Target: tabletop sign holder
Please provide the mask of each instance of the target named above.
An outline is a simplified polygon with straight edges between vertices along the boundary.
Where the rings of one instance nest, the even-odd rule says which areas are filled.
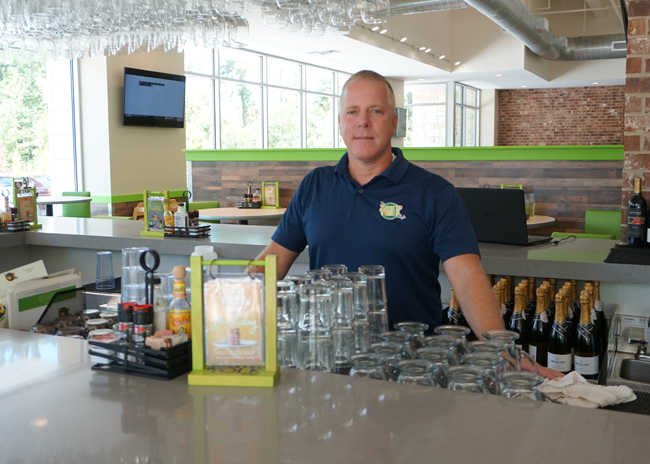
[[[277,256],[269,255],[263,260],[224,260],[204,261],[201,256],[190,256],[192,299],[191,307],[192,361],[192,371],[188,376],[188,384],[199,386],[237,386],[260,387],[274,387],[279,374],[279,366],[277,362],[276,282],[277,274]],[[203,266],[265,266],[265,289],[264,293],[265,303],[264,319],[265,341],[265,364],[261,366],[226,366],[216,367],[206,366],[205,361],[204,302],[203,288],[204,280]]]
[[[262,209],[280,209],[281,207],[279,203],[279,182],[262,182]]]
[[[35,188],[28,188],[23,186],[23,178],[13,178],[12,181],[14,186],[13,191],[13,201],[14,205],[17,209],[17,221],[28,221],[30,224],[29,229],[35,229],[43,227],[38,222],[38,218],[36,200],[36,192]]]
[[[145,230],[140,232],[140,236],[159,237],[163,238],[165,234],[164,213],[164,201],[169,205],[170,197],[169,191],[157,192],[146,190],[144,190],[143,198]],[[157,197],[163,197],[165,201],[156,200]]]

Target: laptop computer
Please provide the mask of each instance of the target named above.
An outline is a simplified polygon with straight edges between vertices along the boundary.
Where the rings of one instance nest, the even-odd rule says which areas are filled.
[[[479,242],[484,242],[524,246],[550,242],[553,237],[528,236],[527,231],[524,192],[520,189],[461,188],[457,189],[468,211],[471,222]]]

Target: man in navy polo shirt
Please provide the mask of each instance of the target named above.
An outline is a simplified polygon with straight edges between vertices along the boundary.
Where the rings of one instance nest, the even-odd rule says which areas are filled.
[[[463,203],[454,187],[444,179],[408,162],[398,148],[391,148],[391,139],[397,124],[394,95],[391,86],[385,78],[371,71],[361,71],[347,80],[342,92],[339,119],[340,132],[348,150],[336,166],[316,168],[303,179],[268,246],[257,259],[273,253],[278,256],[278,277],[283,278],[299,254],[309,245],[310,268],[317,269],[326,264],[345,264],[353,271],[364,264],[381,264],[386,271],[387,307],[390,328],[399,321],[416,321],[428,323],[431,329],[440,325],[442,314],[438,276],[441,261],[470,326],[478,336],[488,330],[505,329],[500,309],[480,263],[477,241]]]

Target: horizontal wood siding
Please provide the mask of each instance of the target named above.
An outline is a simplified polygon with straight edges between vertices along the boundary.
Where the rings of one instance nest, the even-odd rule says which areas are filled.
[[[547,235],[553,231],[572,232],[584,232],[584,218],[586,209],[620,210],[621,194],[622,161],[424,161],[413,163],[445,178],[457,187],[480,187],[487,186],[499,188],[501,184],[523,184],[526,193],[535,193],[536,213],[556,217],[558,221],[554,227],[536,230],[534,234]],[[192,165],[193,194],[196,201],[219,200],[222,206],[235,206],[235,198],[241,198],[245,192],[247,182],[252,181],[257,188],[263,181],[278,181],[280,186],[280,205],[287,206],[303,177],[316,167],[336,164],[328,161],[274,162],[232,162],[194,161]],[[249,221],[253,224],[278,224],[278,220]]]

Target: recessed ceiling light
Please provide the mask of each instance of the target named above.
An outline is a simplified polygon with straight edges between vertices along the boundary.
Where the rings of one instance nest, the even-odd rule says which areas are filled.
[[[521,85],[522,88],[527,88],[527,85]]]
[[[440,56],[439,59],[444,59],[445,57],[444,53],[443,55]]]
[[[401,41],[402,43],[406,41],[407,39],[407,37],[403,37],[400,39],[400,43]]]
[[[424,46],[420,46],[419,49],[420,51],[424,51],[426,48],[426,46],[422,45]]]
[[[428,48],[425,50],[425,53],[429,53],[431,50],[432,49]]]
[[[374,26],[371,30],[371,31],[375,31],[379,30],[379,26]]]
[[[422,78],[419,78],[416,80],[420,81],[424,81],[426,79]]]
[[[496,77],[502,77],[502,74],[496,74]]]
[[[455,66],[456,64],[456,66],[461,64],[461,62],[460,61],[456,61],[454,64]]]
[[[599,85],[599,82],[594,82],[591,84],[595,85]]]
[[[387,29],[383,29],[378,33],[383,34],[385,34],[387,31]]]

